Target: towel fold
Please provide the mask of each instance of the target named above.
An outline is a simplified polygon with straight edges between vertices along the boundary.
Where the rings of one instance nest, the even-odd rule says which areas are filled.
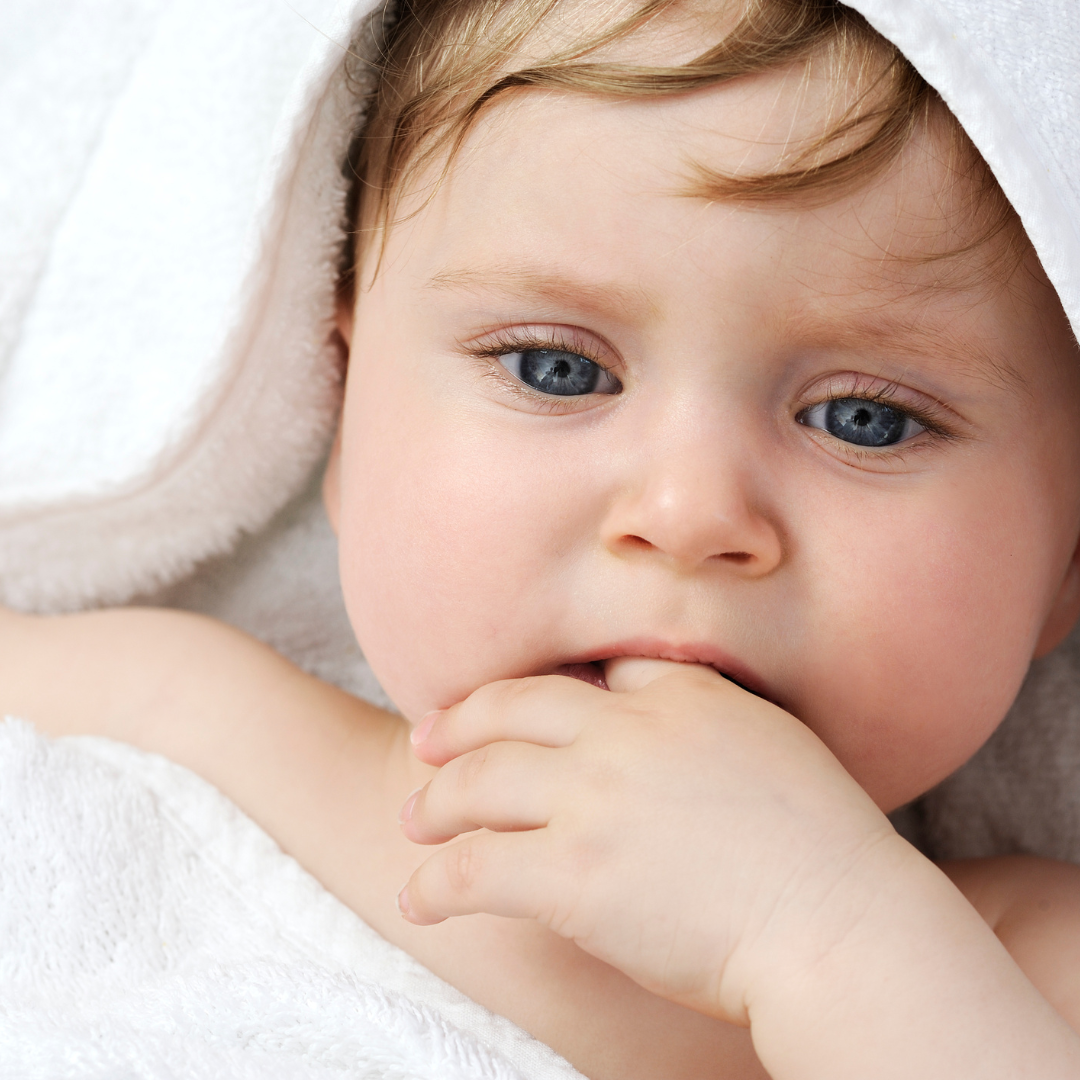
[[[49,741],[23,721],[0,723],[0,837],[5,851],[0,900],[0,1076],[27,1080],[106,1078],[217,1080],[336,1077],[369,1080],[580,1080],[579,1074],[547,1047],[462,995],[380,936],[323,889],[237,808],[197,776],[163,759],[111,741],[82,737]]]
[[[230,549],[242,532],[257,530],[299,489],[327,447],[339,400],[339,354],[331,338],[345,186],[340,167],[361,101],[342,64],[357,25],[367,26],[376,1],[232,0],[6,0],[0,7],[0,38],[23,46],[12,69],[0,77],[0,602],[25,609],[58,610],[119,601],[180,579],[202,559]]]

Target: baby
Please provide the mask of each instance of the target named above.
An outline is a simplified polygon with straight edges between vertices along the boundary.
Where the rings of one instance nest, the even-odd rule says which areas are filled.
[[[386,714],[318,681],[232,628],[175,612],[128,610],[46,619],[4,615],[0,706],[56,735],[90,731],[165,754],[215,783],[363,920],[473,998],[518,1022],[593,1079],[1080,1076],[1080,869],[1019,857],[936,867],[896,834],[886,817],[966,762],[1004,717],[1030,663],[1065,638],[1080,613],[1080,355],[1061,306],[1005,197],[951,115],[896,50],[850,12],[825,0],[636,3],[433,1],[407,5],[390,33],[369,125],[356,144],[355,254],[342,283],[339,328],[349,354],[346,404],[324,484],[349,614],[364,654],[403,716]]]

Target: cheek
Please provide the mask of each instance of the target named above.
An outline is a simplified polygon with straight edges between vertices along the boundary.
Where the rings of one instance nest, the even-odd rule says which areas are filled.
[[[906,802],[948,775],[973,754],[997,726],[1014,699],[1028,667],[1037,634],[1071,548],[1052,494],[1029,484],[1019,472],[993,472],[994,483],[975,475],[951,486],[932,486],[912,499],[869,498],[842,505],[825,542],[810,556],[820,568],[807,609],[815,613],[810,628],[815,640],[804,654],[812,658],[797,692],[803,717],[878,802],[887,808]]]
[[[545,467],[542,450],[483,416],[470,423],[470,410],[484,411],[475,401],[434,398],[402,373],[373,366],[350,385],[342,470],[341,575],[349,615],[363,651],[386,690],[405,715],[414,720],[430,709],[454,704],[483,683],[534,671],[570,586],[566,555],[581,532],[575,516],[589,500],[567,500],[570,484],[565,469]]]

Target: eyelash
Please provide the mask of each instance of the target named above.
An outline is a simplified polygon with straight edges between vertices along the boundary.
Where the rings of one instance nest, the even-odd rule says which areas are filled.
[[[957,429],[942,418],[945,407],[932,408],[924,407],[897,399],[901,388],[896,384],[872,387],[866,386],[867,377],[856,376],[849,385],[830,385],[826,394],[809,399],[804,399],[796,416],[797,421],[813,407],[828,401],[852,398],[889,406],[915,421],[935,440],[955,440],[961,437]],[[836,439],[836,443],[841,446],[846,454],[861,460],[880,460],[890,456],[894,457],[920,450],[920,444],[910,445],[914,440],[880,448],[862,447]]]
[[[599,359],[596,350],[574,334],[567,336],[554,332],[550,334],[533,334],[501,329],[481,347],[465,350],[473,357],[483,362],[483,376],[495,379],[503,389],[517,397],[550,412],[567,412],[573,410],[576,402],[580,405],[581,397],[558,398],[536,391],[519,381],[499,363],[499,357],[516,352],[532,350],[557,350],[575,354],[593,362],[607,372],[612,370]]]
[[[568,412],[581,398],[555,398],[538,392],[519,382],[498,361],[499,356],[534,349],[552,349],[570,352],[590,360],[606,371],[612,370],[599,359],[597,350],[576,334],[539,334],[500,329],[481,347],[467,350],[468,354],[483,362],[483,375],[496,380],[505,391],[548,412]],[[934,409],[898,400],[899,386],[895,384],[866,386],[867,378],[856,376],[849,384],[830,386],[826,394],[801,401],[796,420],[814,406],[830,400],[853,398],[890,406],[914,420],[935,440],[956,440],[960,434],[941,417],[944,406]],[[920,449],[907,442],[879,449],[862,447],[835,439],[849,456],[870,460],[909,453]]]

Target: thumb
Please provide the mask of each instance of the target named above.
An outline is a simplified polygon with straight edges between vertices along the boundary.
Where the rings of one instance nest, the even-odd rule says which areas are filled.
[[[629,692],[638,690],[658,678],[676,671],[690,669],[707,671],[719,678],[712,666],[659,659],[638,657],[618,657],[605,662],[604,669],[605,680],[610,690],[617,692]]]

